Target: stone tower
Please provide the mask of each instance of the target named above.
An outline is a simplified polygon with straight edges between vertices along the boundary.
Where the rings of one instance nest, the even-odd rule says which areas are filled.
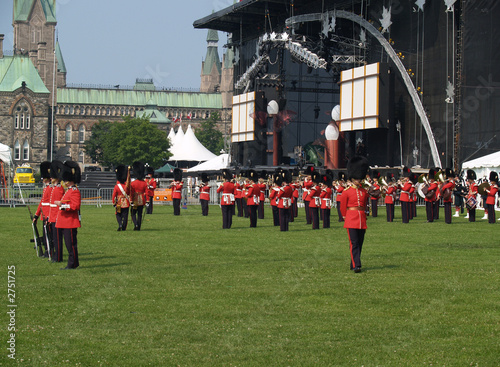
[[[202,63],[200,91],[206,93],[213,93],[220,90],[221,76],[221,71],[222,67],[218,52],[218,32],[214,30],[209,30],[207,37],[207,51],[205,59]]]

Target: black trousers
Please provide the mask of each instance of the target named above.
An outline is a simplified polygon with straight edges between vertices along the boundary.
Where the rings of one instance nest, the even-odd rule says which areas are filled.
[[[486,204],[486,206],[488,213],[488,223],[492,224],[495,223],[496,219],[495,209],[494,208],[494,204]]]
[[[241,198],[236,198],[235,200],[237,208],[237,216],[239,217],[243,217],[243,212],[242,203],[243,199]]]
[[[372,217],[377,217],[378,215],[378,199],[369,199],[371,200],[372,212]]]
[[[149,206],[148,204],[146,214],[152,214],[153,212],[153,197],[150,197],[149,200]]]
[[[282,208],[279,208],[279,215],[280,231],[287,231],[289,230],[290,212],[291,212],[290,208],[286,209]]]
[[[250,210],[246,200],[242,199],[242,204],[243,214],[245,218],[248,218],[250,214]]]
[[[65,244],[68,252],[68,259],[67,268],[77,268],[79,265],[78,253],[77,242],[77,228],[60,228],[61,235],[64,239]]]
[[[258,205],[248,205],[249,211],[250,223],[250,227],[256,227],[257,225],[257,211]]]
[[[323,228],[330,228],[331,210],[332,209],[321,209],[323,221]]]
[[[272,206],[273,220],[274,227],[275,226],[280,226],[280,219],[279,208],[276,206]]]
[[[410,215],[410,203],[405,201],[401,201],[402,219],[402,223],[409,223]]]
[[[469,218],[469,222],[475,222],[476,220],[476,209],[474,208],[475,209],[470,209],[468,210]]]
[[[122,231],[126,230],[128,222],[129,207],[125,208],[121,208],[120,210],[120,213],[116,213],[116,217],[119,227]]]
[[[200,202],[202,211],[202,215],[204,216],[208,216],[209,207],[208,203],[209,201],[204,199],[200,199]]]
[[[434,212],[434,206],[435,208],[434,202],[425,201],[426,207],[426,213],[427,221],[429,222],[433,222],[435,217]]]
[[[347,228],[350,245],[350,254],[351,258],[350,265],[350,269],[352,270],[357,267],[361,267],[361,260],[360,258],[365,235],[366,231],[365,229],[357,229]]]
[[[452,203],[450,202],[444,202],[444,205],[445,223],[450,224],[452,223],[452,209],[451,207]]]
[[[141,229],[142,221],[142,215],[144,206],[137,206],[137,208],[132,207],[131,212],[131,217],[134,224],[134,229],[139,230]]]
[[[258,207],[258,219],[264,219],[264,201],[260,201]]]
[[[54,251],[54,255],[51,260],[58,262],[62,262],[63,260],[63,241],[62,232],[58,229],[55,226],[55,222],[51,222],[53,223],[50,223],[53,236],[52,237],[52,244]]]
[[[417,202],[415,201],[413,201],[412,204],[413,218],[417,217]]]
[[[344,220],[343,217],[341,213],[341,203],[340,201],[336,201],[337,207],[337,212],[339,217],[338,221],[341,222],[345,221]]]
[[[393,222],[394,218],[394,204],[391,204],[387,203],[386,206],[387,223],[388,222]]]
[[[298,215],[298,211],[297,198],[293,198],[292,205],[292,207],[293,217],[297,217]]]
[[[180,215],[180,209],[181,199],[173,199],[173,203],[174,215],[176,216]]]
[[[439,219],[439,200],[435,200],[437,201],[433,202],[434,206],[433,211],[434,209],[434,219],[437,220]]]
[[[312,229],[319,229],[319,208],[317,207],[310,207],[310,214],[312,218]]]
[[[222,227],[224,229],[230,229],[232,225],[232,211],[233,205],[221,205],[222,217],[223,224]]]
[[[310,224],[312,223],[312,219],[309,205],[310,203],[310,201],[306,201],[305,199],[304,203],[306,218],[306,224]]]

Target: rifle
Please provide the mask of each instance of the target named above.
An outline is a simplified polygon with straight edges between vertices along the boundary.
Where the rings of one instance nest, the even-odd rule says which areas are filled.
[[[32,226],[33,234],[33,239],[30,239],[30,242],[34,242],[35,243],[35,247],[36,253],[38,257],[42,257],[43,255],[43,249],[42,245],[43,241],[43,237],[40,236],[39,233],[36,223],[33,221],[34,217],[31,212],[29,205],[27,205],[30,216]]]

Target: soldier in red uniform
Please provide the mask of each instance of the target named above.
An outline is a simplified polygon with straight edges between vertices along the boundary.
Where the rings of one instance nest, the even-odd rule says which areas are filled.
[[[394,176],[395,175],[391,174],[387,176],[387,186],[383,188],[383,191],[385,191],[385,200],[386,208],[387,222],[393,222],[394,218],[394,213],[396,189],[395,184],[393,180]]]
[[[71,161],[66,161],[62,173],[62,178],[66,186],[66,190],[63,196],[60,200],[55,201],[59,211],[56,223],[56,227],[63,238],[68,252],[68,259],[67,266],[61,270],[76,269],[79,265],[77,241],[77,229],[81,227],[80,216],[81,196],[76,184],[80,183],[81,177],[81,172],[78,163]]]
[[[61,184],[62,172],[64,166],[62,162],[56,160],[51,162],[50,173],[52,181],[52,187],[49,204],[50,206],[48,222],[51,228],[52,238],[52,247],[54,250],[54,255],[51,261],[54,262],[63,262],[63,239],[56,227],[56,221],[59,213],[59,209],[55,203],[56,201],[60,201],[64,194],[64,189]]]
[[[235,188],[233,182],[231,182],[232,177],[231,173],[229,169],[222,170],[222,174],[224,181],[217,189],[217,193],[222,193],[221,198],[221,205],[223,225],[222,228],[225,229],[230,229],[232,225],[232,211],[234,204],[234,192]]]
[[[337,185],[333,186],[336,192],[336,200],[337,212],[339,219],[338,218],[339,223],[344,221],[340,210],[341,197],[343,192],[345,189],[345,173],[343,172],[338,172],[338,178]]]
[[[257,209],[259,204],[260,198],[260,188],[256,181],[258,178],[257,172],[251,169],[248,173],[249,184],[247,196],[247,205],[249,209],[250,223],[250,227],[257,227]]]
[[[373,185],[369,187],[368,193],[369,192],[372,211],[372,217],[377,217],[378,215],[378,201],[380,197],[380,187],[378,183],[378,179],[379,179],[381,175],[379,171],[375,170],[372,175],[371,185]]]
[[[291,217],[290,221],[293,222],[294,218],[298,216],[298,202],[299,194],[300,184],[297,179],[297,181],[292,184],[293,191],[292,198],[292,204]]]
[[[273,179],[274,183],[272,187],[270,189],[269,197],[272,210],[273,218],[273,222],[274,226],[279,226],[280,224],[279,210],[277,200],[278,193],[280,192],[280,188],[282,184],[282,177],[280,173],[276,172],[274,175]]]
[[[490,188],[484,190],[487,194],[486,205],[488,212],[488,221],[490,224],[494,224],[496,220],[495,208],[495,196],[498,191],[498,174],[492,170],[489,177],[490,183]]]
[[[124,165],[118,165],[116,169],[116,177],[117,181],[114,188],[112,196],[112,202],[115,207],[115,215],[119,226],[117,230],[120,231],[125,231],[127,227],[128,221],[128,217],[130,205],[130,173],[129,168]]]
[[[412,183],[410,180],[411,170],[407,167],[403,167],[403,174],[402,183],[400,189],[400,198],[402,213],[402,223],[409,223],[410,215],[410,191],[412,187]]]
[[[330,222],[332,202],[332,178],[329,174],[325,174],[322,178],[320,199],[321,197],[321,210],[323,222],[323,228],[330,228]]]
[[[291,173],[288,171],[283,171],[281,175],[282,179],[282,184],[278,193],[277,198],[279,213],[280,231],[288,231],[291,214],[292,199],[293,193],[293,188],[290,186],[292,179]]]
[[[438,190],[438,186],[434,179],[436,172],[435,170],[431,168],[428,175],[429,177],[429,185],[427,193],[425,198],[427,222],[433,222],[435,218],[435,202],[437,198],[436,193]]]
[[[239,217],[243,217],[243,207],[242,200],[243,202],[242,195],[242,187],[241,183],[237,180],[236,179],[235,186],[235,194],[234,192],[235,198],[235,202],[237,209],[237,216]]]
[[[33,219],[33,223],[37,224],[36,223],[39,217],[42,216],[43,228],[43,242],[45,249],[43,257],[47,257],[51,260],[53,253],[53,249],[51,245],[51,238],[50,227],[48,224],[48,220],[50,209],[50,199],[52,188],[51,183],[50,170],[51,162],[45,161],[40,164],[40,171],[43,182],[43,188],[42,197],[39,204],[36,212]]]
[[[146,173],[146,177],[145,182],[147,186],[147,192],[146,192],[148,199],[148,201],[146,205],[146,214],[152,214],[153,212],[153,206],[154,192],[157,186],[157,183],[154,177],[154,169],[149,166],[145,167]]]
[[[467,198],[467,202],[468,218],[469,222],[475,222],[476,218],[476,208],[477,202],[478,186],[476,182],[477,176],[474,170],[467,170],[468,189]]]
[[[182,196],[183,183],[182,180],[182,172],[179,168],[175,168],[173,174],[174,172],[174,181],[171,183],[172,195],[173,204],[174,216],[179,216],[180,214],[180,208]]]
[[[347,229],[350,245],[350,269],[357,273],[361,272],[361,262],[360,258],[367,226],[366,221],[366,207],[368,200],[368,194],[361,184],[361,180],[365,178],[369,167],[366,157],[355,156],[347,164],[348,176],[352,183],[350,187],[343,192],[341,200],[341,212],[345,221],[343,227]]]
[[[259,199],[258,212],[258,219],[264,219],[264,210],[265,194],[267,187],[267,183],[266,185],[265,181],[267,174],[264,170],[260,175],[260,178],[258,179],[258,183],[260,191]]]
[[[306,176],[304,179],[302,187],[303,191],[303,195],[302,197],[304,204],[305,211],[306,217],[306,224],[310,224],[312,223],[312,219],[310,209],[310,201],[309,197],[310,191],[311,188],[314,184],[311,179],[311,175],[309,174],[313,171],[309,170],[306,170]]]
[[[208,216],[209,208],[210,193],[209,178],[207,174],[202,172],[201,176],[200,195],[200,201],[202,213],[202,216]]]
[[[454,172],[450,168],[446,168],[445,172],[446,180],[441,189],[443,200],[444,209],[445,217],[445,223],[451,224],[452,220],[452,210],[451,206],[452,206],[453,197],[452,193],[455,187],[455,176]]]
[[[318,172],[314,171],[311,176],[313,184],[311,187],[307,198],[309,201],[310,214],[312,218],[312,229],[319,229],[319,209],[321,206],[321,197],[320,199],[321,190],[319,184],[321,180],[321,176]]]
[[[147,186],[144,180],[144,164],[140,162],[134,162],[132,166],[132,173],[131,175],[133,179],[130,185],[130,195],[132,202],[131,217],[134,224],[134,230],[140,231],[142,226],[143,210],[145,205],[147,201]]]

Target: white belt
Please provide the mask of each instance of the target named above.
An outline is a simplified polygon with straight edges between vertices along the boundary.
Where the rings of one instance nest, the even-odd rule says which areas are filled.
[[[51,208],[52,207],[57,207],[57,205],[55,204],[49,204]]]
[[[44,206],[50,206],[50,203],[44,202],[43,201],[41,205]]]

